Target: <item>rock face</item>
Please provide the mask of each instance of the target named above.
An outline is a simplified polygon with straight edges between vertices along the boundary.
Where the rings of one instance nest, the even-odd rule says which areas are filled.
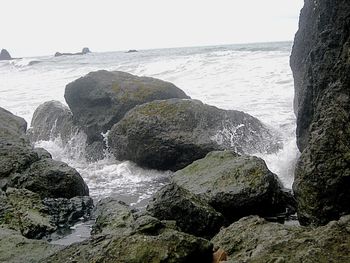
[[[0,226],[0,262],[13,263],[31,263],[38,262],[42,259],[44,259],[54,253],[63,248],[57,245],[53,245],[43,241],[28,239],[24,237],[17,232]]]
[[[183,233],[168,227],[157,219],[147,215],[142,215],[137,218],[127,205],[113,198],[108,198],[100,201],[95,210],[96,224],[93,229],[91,238],[83,242],[74,244],[45,259],[41,262],[111,262],[133,262],[137,263],[158,262],[212,262],[212,244],[207,240]]]
[[[10,60],[12,59],[9,53],[6,49],[2,49],[0,53],[0,60]]]
[[[251,215],[273,216],[279,213],[284,213],[289,205],[277,176],[269,171],[264,161],[260,158],[249,156],[241,156],[231,151],[219,151],[210,153],[203,159],[197,160],[185,168],[176,172],[172,179],[177,184],[207,201],[216,210],[224,215],[231,222],[244,216]]]
[[[301,224],[323,225],[331,220],[338,219],[341,215],[350,213],[350,165],[350,150],[349,146],[350,136],[350,92],[350,61],[350,33],[348,29],[350,22],[350,2],[343,0],[331,1],[317,1],[306,0],[300,16],[299,29],[296,35],[291,58],[291,65],[293,72],[295,84],[295,110],[297,114],[297,142],[299,149],[302,153],[296,167],[295,180],[293,187],[298,204],[298,216]]]
[[[184,232],[206,238],[210,238],[216,234],[224,223],[224,219],[222,215],[216,211],[204,201],[188,191],[174,184],[169,184],[161,189],[153,196],[153,200],[148,205],[147,210],[151,215],[161,220],[175,220],[178,227]]]
[[[64,163],[56,161],[51,159],[51,155],[43,149],[33,149],[26,134],[26,122],[22,119],[1,108],[0,109],[0,225],[2,225],[20,231],[22,235],[31,238],[41,238],[56,230],[59,225],[64,224],[68,225],[74,223],[82,216],[86,216],[92,208],[87,205],[88,201],[92,202],[89,197],[79,197],[88,195],[89,191],[87,186],[77,171]],[[50,198],[58,198],[54,200],[50,200]],[[55,210],[55,206],[60,208]]]
[[[64,143],[67,143],[72,137],[75,132],[77,132],[77,128],[73,124],[73,117],[71,112],[68,107],[57,101],[48,101],[38,106],[33,115],[31,123],[31,129],[27,132],[32,142],[43,140],[49,140],[55,138],[60,137]]]
[[[228,262],[234,263],[253,262],[251,263],[289,262],[293,263],[302,262],[309,263],[350,262],[350,216],[343,217],[338,221],[334,221],[325,226],[317,228],[308,228],[296,226],[291,226],[268,222],[256,216],[251,217],[243,218],[224,229],[212,239],[214,246],[219,247],[227,253],[229,258]]]
[[[128,112],[122,120],[113,126],[108,136],[110,149],[118,160],[131,160],[144,167],[173,171],[183,168],[195,160],[202,158],[210,151],[224,149],[230,149],[240,153],[269,152],[276,150],[280,146],[273,135],[259,120],[245,113],[232,110],[228,111],[204,104],[197,100],[170,99],[151,102],[138,106]]]
[[[207,263],[212,263],[212,246],[209,241],[202,239],[183,233],[173,230],[166,230],[158,235],[144,235],[136,234],[129,236],[96,236],[87,241],[69,246],[50,257],[42,261],[46,263],[63,262],[103,262],[107,263],[122,262],[147,263],[157,262],[172,263],[200,262]]]
[[[76,125],[83,129],[87,135],[88,144],[104,141],[101,133],[105,133],[117,122],[124,116],[126,112],[137,105],[158,99],[181,98],[189,98],[184,92],[171,83],[148,77],[139,77],[126,73],[117,71],[111,72],[100,70],[102,71],[92,72],[83,77],[76,80],[66,86],[65,94],[65,98],[73,114],[73,118]]]

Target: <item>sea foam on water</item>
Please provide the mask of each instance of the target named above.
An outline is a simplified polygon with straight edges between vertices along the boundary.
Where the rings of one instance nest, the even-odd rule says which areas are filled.
[[[132,54],[121,52],[93,53],[83,56],[25,58],[25,60],[5,61],[0,62],[0,106],[26,119],[29,124],[36,107],[47,100],[58,100],[65,103],[63,95],[66,84],[92,71],[103,69],[125,71],[136,75],[149,76],[172,82],[193,98],[224,109],[231,109],[243,111],[257,117],[279,135],[284,146],[277,152],[272,154],[262,153],[255,154],[265,160],[269,168],[278,175],[286,187],[290,188],[293,181],[294,167],[298,152],[295,141],[295,118],[293,110],[293,79],[289,64],[289,58],[292,42],[273,43],[166,49],[140,51]],[[63,145],[59,138],[38,142],[36,146],[45,148],[52,154],[54,159],[64,161],[79,171],[88,185],[93,198],[98,199],[115,194],[128,203],[138,206],[143,206],[148,198],[162,185],[167,182],[170,173],[143,169],[130,162],[119,162],[107,153],[105,159],[91,163],[83,157],[86,137],[80,132],[74,136],[68,145]]]

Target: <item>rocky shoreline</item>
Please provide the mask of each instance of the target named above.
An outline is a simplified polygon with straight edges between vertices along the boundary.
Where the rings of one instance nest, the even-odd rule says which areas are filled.
[[[291,56],[291,63],[295,84],[295,111],[297,115],[297,140],[301,155],[296,166],[293,192],[285,189],[276,175],[269,170],[263,160],[250,154],[278,151],[282,146],[278,135],[254,117],[243,112],[219,109],[190,98],[180,89],[171,83],[152,78],[135,76],[124,72],[96,71],[66,85],[65,97],[68,107],[56,101],[45,102],[36,109],[29,131],[25,121],[0,107],[0,262],[228,262],[350,262],[350,225],[349,120],[350,77],[349,72],[349,24],[350,4],[343,0],[336,1],[330,13],[324,0],[305,1]],[[115,197],[104,198],[94,205],[85,182],[77,171],[66,164],[54,160],[46,150],[32,147],[36,141],[59,137],[66,145],[75,133],[86,134],[86,158],[91,161],[100,160],[107,150],[119,160],[130,160],[145,168],[174,171],[169,183],[155,193],[145,209],[137,210]],[[58,232],[84,220],[93,220],[91,236],[85,241],[66,246],[49,243]],[[296,212],[301,226],[285,224]]]

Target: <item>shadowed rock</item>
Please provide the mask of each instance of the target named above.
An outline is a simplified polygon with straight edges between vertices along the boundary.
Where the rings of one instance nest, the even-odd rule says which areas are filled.
[[[295,89],[295,101],[294,105],[297,116],[297,143],[300,151],[302,152],[296,167],[293,187],[298,204],[298,216],[301,224],[323,225],[332,220],[338,219],[341,215],[350,213],[350,149],[349,145],[350,137],[350,61],[349,57],[350,37],[349,25],[350,21],[350,2],[345,0],[329,1],[319,1],[306,0],[300,16],[299,29],[296,35],[290,62],[294,77]]]

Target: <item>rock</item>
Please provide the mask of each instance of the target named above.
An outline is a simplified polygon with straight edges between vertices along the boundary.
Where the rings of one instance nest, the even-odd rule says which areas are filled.
[[[282,190],[281,184],[276,175],[269,171],[265,163],[262,159],[252,156],[241,156],[231,151],[217,151],[209,153],[205,158],[196,161],[185,168],[176,172],[172,178],[175,183],[207,201],[214,209],[222,214],[231,222],[244,216],[251,215],[272,216],[281,213],[285,213],[288,205],[285,201],[289,200]]]
[[[111,72],[100,70],[101,71],[92,72],[83,77],[76,80],[66,86],[65,93],[65,98],[73,114],[73,118],[76,125],[83,129],[87,135],[88,145],[96,141],[102,142],[104,138],[100,133],[105,133],[116,123],[123,117],[126,112],[137,105],[157,99],[180,98],[188,98],[184,92],[171,83],[148,77],[139,77],[126,73],[117,71]]]
[[[88,47],[85,47],[83,48],[81,53],[84,54],[86,54],[91,53],[91,52]]]
[[[8,229],[0,225],[0,262],[13,263],[33,263],[38,262],[43,259],[45,261],[44,259],[49,256],[61,249],[63,247],[56,245],[52,245],[45,241],[34,240],[25,238],[17,232],[13,230]]]
[[[138,52],[138,51],[134,49],[131,49],[126,52],[127,53],[134,53]]]
[[[241,153],[272,152],[278,149],[279,145],[271,132],[257,119],[242,112],[230,110],[223,110],[204,104],[197,100],[170,99],[151,102],[138,106],[128,112],[122,120],[113,126],[108,136],[110,150],[118,160],[130,160],[144,167],[165,170],[177,170],[185,167],[194,161],[204,157],[209,151],[224,149],[231,149]]]
[[[300,262],[311,263],[346,262],[350,262],[350,216],[343,217],[338,221],[334,221],[325,226],[317,228],[302,227],[278,224],[269,222],[256,216],[251,216],[240,220],[234,223],[227,228],[221,230],[212,240],[215,246],[219,247],[228,254],[229,262],[236,263],[250,262],[254,263],[287,262],[295,263]]]
[[[43,204],[41,199],[39,195],[32,192],[24,189],[20,189],[8,188],[4,197],[3,195],[2,202],[3,202],[2,206],[3,208],[5,203],[5,209],[3,209],[3,214],[0,218],[0,225],[4,225],[12,229],[19,231],[24,237],[30,238],[39,239],[55,231],[57,226],[51,224],[50,220],[50,216],[46,212],[46,208]]]
[[[210,238],[216,234],[224,223],[224,219],[222,215],[216,211],[204,201],[188,191],[174,184],[170,184],[163,187],[155,194],[147,207],[147,210],[149,214],[161,220],[176,220],[176,224],[182,231],[199,237]]]
[[[63,140],[61,141],[66,144],[78,130],[74,125],[73,122],[72,114],[68,107],[57,101],[48,101],[38,106],[33,115],[31,123],[31,128],[28,132],[30,138],[32,142],[43,140],[48,140],[53,139],[59,137]]]
[[[80,175],[75,169],[70,167],[65,163],[46,158],[37,161],[31,164],[31,166],[24,172],[20,174],[15,174],[11,176],[9,186],[19,188],[24,188],[39,194],[43,198],[49,197],[50,198],[71,198],[77,196],[85,196],[89,195],[89,190],[86,184]]]
[[[106,234],[114,232],[123,233],[127,234],[132,232],[133,225],[135,220],[131,211],[128,205],[123,202],[111,197],[103,199],[97,203],[93,213],[93,215],[96,219],[95,223],[92,229],[92,234]]]
[[[82,50],[82,52],[74,53],[64,53],[56,52],[54,56],[56,57],[63,56],[68,56],[83,55],[90,53],[92,52],[88,49],[90,48],[84,47]]]
[[[89,219],[93,208],[93,201],[91,197],[85,196],[81,196],[77,197],[74,197],[70,199],[64,198],[46,198],[42,201],[45,206],[48,214],[51,216],[50,221],[52,223],[58,227],[62,227],[67,228],[77,222],[82,218],[85,220]]]
[[[12,59],[10,54],[9,53],[6,49],[2,49],[0,53],[0,61],[3,60],[10,60]]]
[[[299,149],[302,153],[296,166],[295,177],[293,188],[298,204],[298,217],[301,224],[306,225],[323,225],[332,220],[338,219],[341,215],[350,213],[350,152],[349,148],[350,134],[350,96],[349,92],[350,80],[350,63],[349,54],[350,41],[348,28],[350,21],[350,2],[343,0],[336,1],[331,4],[327,1],[316,1],[306,0],[300,16],[299,29],[296,35],[290,62],[294,77],[295,87],[295,110],[297,114],[297,142]]]
[[[49,263],[60,262],[103,262],[107,263],[122,262],[145,263],[155,262],[174,263],[197,262],[212,263],[212,245],[209,241],[170,229],[167,229],[158,235],[143,235],[137,234],[120,236],[116,235],[112,236],[108,235],[103,235],[95,236],[88,240],[78,244],[74,244],[56,253],[42,262]]]
[[[162,222],[158,219],[154,217],[148,215],[144,215],[137,218],[136,219],[133,225],[133,228],[134,232],[141,234],[152,235],[158,235],[162,229],[169,227],[165,224],[167,223]],[[177,229],[175,228],[175,230],[179,230]]]

